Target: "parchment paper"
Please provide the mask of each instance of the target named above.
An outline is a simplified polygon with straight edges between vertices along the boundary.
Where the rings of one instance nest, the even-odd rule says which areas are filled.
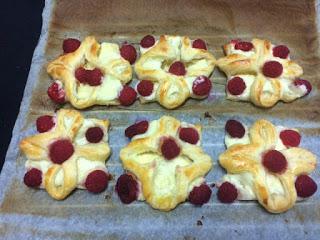
[[[129,205],[123,205],[113,191],[115,180],[123,172],[118,155],[121,148],[128,143],[123,133],[125,128],[136,120],[142,118],[153,120],[166,114],[191,123],[201,123],[203,127],[203,148],[213,158],[214,167],[206,178],[209,183],[213,183],[220,179],[224,173],[217,161],[219,154],[224,151],[224,124],[227,119],[236,118],[249,125],[259,118],[266,118],[275,124],[299,128],[302,133],[302,146],[320,156],[320,122],[319,109],[320,97],[319,90],[320,62],[316,8],[319,4],[312,1],[204,1],[132,1],[128,0],[114,1],[79,1],[73,0],[56,2],[47,0],[43,14],[43,26],[39,42],[35,51],[19,114],[13,131],[13,135],[0,178],[0,237],[8,239],[178,239],[320,239],[320,191],[307,201],[299,202],[289,211],[280,215],[269,214],[255,202],[237,202],[231,205],[221,204],[216,198],[216,189],[214,189],[210,202],[200,208],[185,202],[167,214],[153,209],[143,202],[135,202]],[[303,66],[305,73],[303,77],[311,81],[314,89],[309,96],[289,104],[280,103],[270,110],[260,109],[248,103],[233,102],[225,100],[225,76],[216,69],[212,77],[214,84],[213,90],[208,99],[203,101],[190,100],[184,105],[173,111],[165,110],[156,103],[144,105],[137,102],[129,108],[97,106],[83,111],[83,115],[101,118],[109,118],[112,126],[109,136],[112,154],[107,163],[107,167],[114,177],[106,191],[98,195],[92,195],[85,191],[77,190],[64,201],[56,201],[50,198],[45,191],[33,190],[28,188],[22,183],[25,158],[18,149],[19,141],[24,137],[35,133],[34,121],[39,116],[53,111],[58,107],[51,102],[45,92],[51,82],[45,68],[48,62],[57,57],[61,52],[61,41],[67,37],[82,38],[89,34],[95,35],[100,40],[122,43],[126,40],[137,45],[143,36],[151,33],[155,35],[166,34],[188,35],[192,38],[203,38],[216,58],[223,56],[222,45],[231,39],[240,38],[249,40],[254,37],[270,39],[273,43],[286,44],[290,49],[292,58]],[[319,166],[311,176],[320,184]]]

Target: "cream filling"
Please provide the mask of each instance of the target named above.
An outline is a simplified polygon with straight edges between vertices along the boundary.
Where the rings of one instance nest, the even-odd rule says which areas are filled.
[[[139,44],[140,49],[140,53],[143,54],[149,50],[151,49],[158,44],[159,40],[156,40],[154,45],[148,48],[144,48],[140,45]]]
[[[110,101],[114,100],[118,98],[119,94],[123,87],[120,81],[111,75],[107,74],[102,81],[102,84],[98,86],[92,86],[85,84],[79,84],[77,91],[77,97],[80,99],[86,99],[90,98],[94,94],[97,100],[102,101]]]
[[[254,186],[254,178],[252,173],[246,172],[247,173],[235,174],[226,174],[223,178],[223,182],[227,181],[233,184],[237,188],[238,192],[238,200],[257,200],[255,193]],[[275,176],[264,171],[263,167],[259,176],[266,184],[270,195],[271,194],[283,195],[285,194],[284,189],[279,179]],[[244,126],[246,130],[245,135],[241,138],[233,138],[228,134],[226,132],[225,139],[225,143],[228,148],[235,144],[246,144],[250,143],[250,140],[247,127]],[[297,131],[297,129],[291,129],[281,126],[276,126],[277,136],[277,140],[275,149],[279,151],[287,149],[283,144],[279,136],[282,130],[293,130]]]
[[[229,80],[228,81],[235,77],[239,77],[242,78],[245,83],[246,87],[242,94],[238,95],[234,95],[230,94],[228,90],[226,85],[227,98],[233,100],[240,100],[244,101],[245,100],[249,100],[250,98],[251,87],[255,79],[255,76],[251,75],[234,75],[236,76],[231,76]]]
[[[158,120],[154,120],[154,121],[149,122],[148,130],[144,133],[142,134],[136,135],[131,139],[134,140],[148,137],[154,134],[158,131],[159,126],[159,122]]]
[[[137,85],[140,83],[138,82],[135,87],[136,92],[140,95],[138,96],[145,101],[148,102],[154,101],[156,98],[156,93],[159,86],[159,84],[155,82],[153,82],[154,86],[153,84],[153,89],[152,93],[148,96],[143,96],[139,94],[137,89]]]
[[[112,61],[115,60],[121,59],[122,58],[120,52],[118,44],[102,42],[101,45],[99,56],[99,62],[101,62],[103,64],[107,64]]]

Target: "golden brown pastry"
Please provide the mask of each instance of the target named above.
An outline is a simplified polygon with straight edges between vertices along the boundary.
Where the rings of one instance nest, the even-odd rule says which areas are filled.
[[[225,56],[217,61],[218,67],[226,74],[228,79],[226,89],[227,99],[238,101],[250,101],[254,104],[261,107],[272,107],[279,101],[289,102],[306,95],[311,91],[311,85],[307,80],[299,79],[303,72],[302,68],[296,63],[291,60],[289,55],[290,51],[286,46],[282,45],[274,46],[268,40],[254,39],[250,42],[246,42],[239,40],[233,40],[224,46]]]
[[[203,40],[199,39],[193,41],[186,37],[163,35],[156,42],[153,36],[147,35],[140,43],[140,49],[141,55],[135,65],[135,71],[140,81],[136,88],[142,103],[156,101],[166,108],[171,109],[175,108],[181,105],[190,97],[200,99],[204,98],[208,96],[212,86],[211,82],[208,78],[213,71],[215,64],[215,59],[213,55],[207,51],[206,45]]]
[[[225,142],[228,149],[219,156],[219,161],[222,167],[225,168],[228,174],[224,176],[218,192],[218,198],[223,202],[230,203],[237,199],[240,200],[257,200],[268,211],[274,213],[279,213],[284,212],[293,207],[296,202],[297,197],[304,198],[310,197],[317,189],[317,185],[307,174],[311,173],[316,168],[316,156],[307,150],[299,147],[301,136],[297,130],[275,125],[265,120],[258,120],[249,129],[236,120],[229,120],[226,125],[226,133]]]
[[[76,188],[86,189],[91,192],[96,193],[103,191],[107,186],[109,178],[105,163],[110,154],[110,149],[108,143],[108,134],[109,120],[85,119],[78,111],[61,109],[53,116],[46,115],[42,116],[37,119],[37,129],[40,133],[23,139],[20,144],[20,148],[27,158],[26,164],[25,164],[27,171],[24,177],[24,182],[28,187],[45,188],[51,197],[58,200],[64,199]]]
[[[123,105],[129,105],[133,103],[136,97],[135,91],[131,88],[125,85],[132,80],[132,69],[129,61],[123,58],[118,45],[117,44],[104,42],[99,44],[93,36],[87,36],[81,44],[80,41],[77,45],[77,40],[73,39],[67,39],[64,43],[64,51],[65,53],[50,63],[47,68],[47,73],[56,81],[48,88],[48,94],[51,99],[59,103],[68,101],[76,108],[81,109],[95,105],[117,105],[121,103]],[[122,98],[127,98],[130,94],[130,99],[129,104],[127,99],[121,102],[121,94],[126,95]],[[67,43],[76,46],[66,50],[65,47],[68,47]]]
[[[197,125],[193,125],[181,122],[171,117],[165,116],[157,120],[150,122],[142,121],[131,126],[126,130],[126,136],[132,138],[131,142],[121,150],[120,156],[124,169],[130,172],[119,177],[116,186],[116,190],[122,202],[127,204],[137,199],[147,201],[153,208],[165,211],[173,210],[178,204],[187,200],[196,205],[201,205],[209,201],[211,194],[211,189],[204,182],[204,177],[212,167],[212,161],[209,155],[205,154],[200,147],[201,126]]]

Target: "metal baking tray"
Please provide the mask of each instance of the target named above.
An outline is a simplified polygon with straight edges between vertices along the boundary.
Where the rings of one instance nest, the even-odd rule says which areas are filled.
[[[256,202],[237,202],[230,205],[220,203],[216,198],[216,189],[214,189],[210,202],[202,207],[195,207],[188,203],[181,204],[174,210],[167,213],[154,210],[147,203],[137,201],[129,205],[123,205],[113,191],[115,180],[123,171],[119,158],[119,150],[129,142],[124,136],[124,129],[138,119],[157,119],[164,115],[169,115],[191,123],[199,123],[203,125],[203,148],[213,159],[214,167],[207,176],[207,182],[213,183],[219,180],[225,172],[217,162],[219,154],[225,150],[224,141],[224,125],[227,119],[236,118],[248,125],[261,118],[269,120],[275,124],[298,128],[302,133],[302,146],[320,156],[320,108],[319,80],[320,74],[320,58],[317,24],[317,1],[280,1],[218,0],[162,1],[150,0],[132,1],[128,0],[108,1],[99,0],[93,1],[47,1],[43,13],[43,25],[39,43],[35,50],[30,71],[21,106],[0,179],[0,237],[7,239],[192,239],[249,239],[320,239],[320,191],[307,201],[299,202],[288,212],[281,214],[269,214]],[[116,107],[96,106],[82,111],[85,116],[110,119],[111,123],[109,138],[112,154],[107,163],[107,167],[114,177],[106,191],[98,195],[92,195],[85,191],[77,190],[64,201],[56,201],[50,198],[45,191],[41,191],[29,189],[22,184],[25,158],[20,152],[18,147],[20,139],[36,132],[34,122],[38,116],[53,112],[58,106],[54,105],[45,94],[51,81],[46,72],[46,65],[61,53],[61,42],[67,37],[83,38],[88,35],[95,35],[99,40],[120,43],[127,41],[138,45],[141,38],[147,34],[159,35],[164,34],[186,35],[192,38],[203,38],[208,44],[209,50],[218,58],[223,56],[222,45],[233,38],[249,39],[256,37],[268,39],[275,43],[286,44],[291,50],[291,57],[303,66],[304,72],[303,78],[308,79],[313,85],[313,91],[309,96],[289,104],[279,103],[271,109],[260,109],[249,103],[227,101],[225,97],[225,76],[216,69],[211,77],[213,84],[213,89],[208,99],[202,101],[190,100],[176,110],[166,110],[156,103],[142,105],[138,101],[130,107]],[[320,184],[319,166],[311,176]],[[64,108],[72,108],[69,104]]]

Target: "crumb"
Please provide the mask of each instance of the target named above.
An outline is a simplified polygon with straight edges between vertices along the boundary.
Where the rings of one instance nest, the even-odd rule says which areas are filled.
[[[202,226],[203,224],[201,220],[197,220],[197,226]]]
[[[205,217],[203,216],[201,216],[201,220],[204,220]]]
[[[209,187],[213,188],[217,185],[214,183],[213,183],[209,185],[211,186]]]
[[[106,194],[105,197],[106,201],[107,200],[111,199],[111,195],[110,194]]]
[[[209,112],[205,112],[204,117],[207,118],[212,118],[212,117]]]
[[[182,239],[187,240],[196,240],[196,238],[191,236],[184,236],[184,238]]]
[[[306,231],[303,232],[307,235],[309,233]]]
[[[287,224],[289,221],[288,219],[284,219],[284,220]]]
[[[109,180],[113,180],[114,178],[114,176],[113,175],[109,173]]]

